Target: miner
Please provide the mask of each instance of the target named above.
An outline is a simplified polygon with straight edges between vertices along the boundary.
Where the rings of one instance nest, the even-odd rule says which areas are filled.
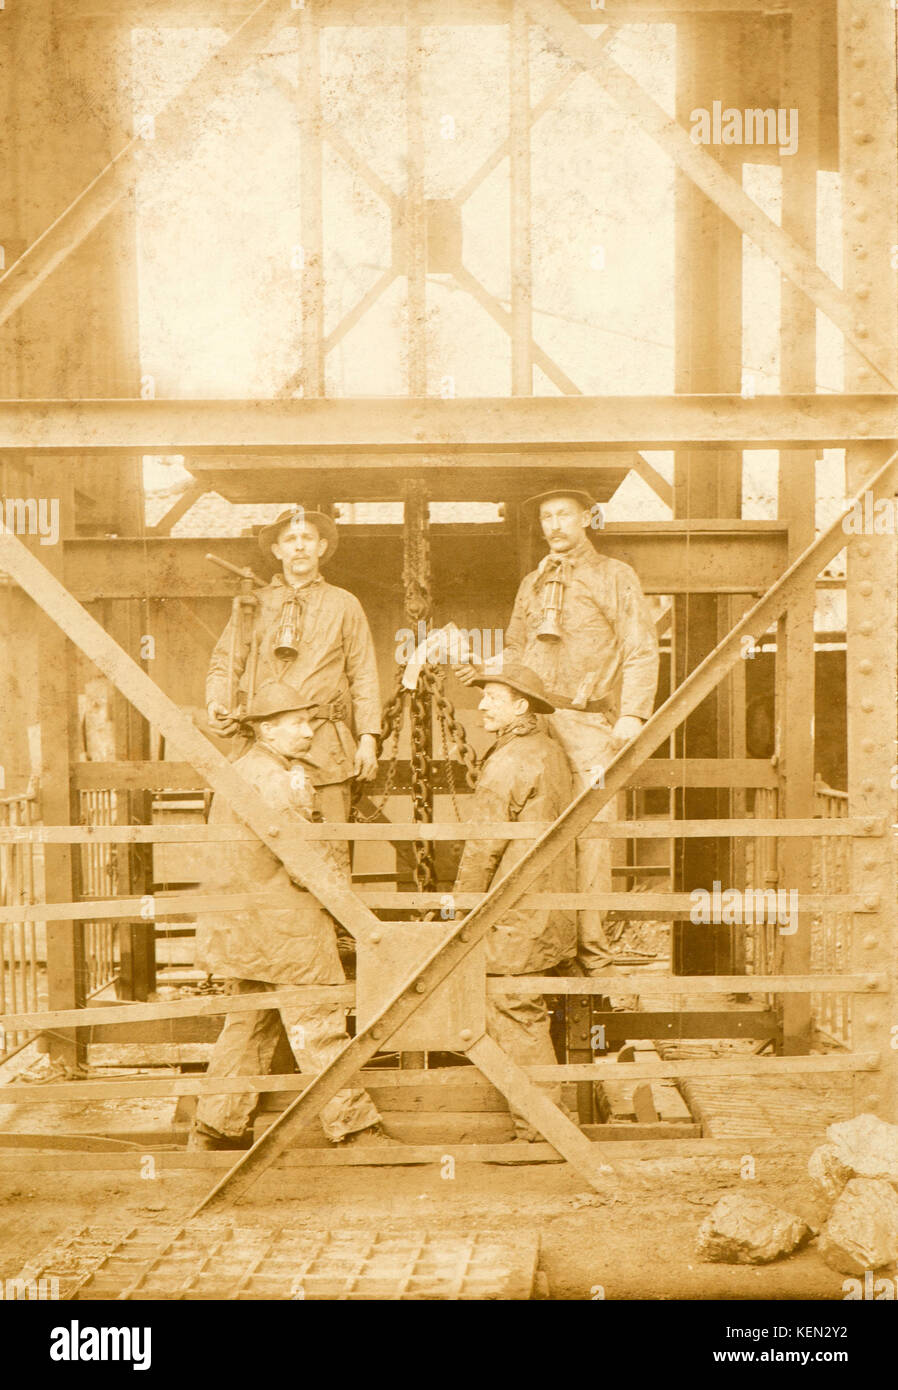
[[[261,892],[275,904],[197,915],[197,965],[227,981],[229,993],[266,992],[279,986],[336,985],[344,982],[333,919],[315,898],[293,881],[284,865],[261,841],[245,840],[207,846],[203,855],[210,869],[201,882],[205,892],[217,894]],[[244,717],[255,738],[233,766],[275,811],[300,824],[321,817],[308,754],[323,723],[313,707],[304,706],[291,686],[275,682],[259,690]],[[301,1071],[321,1072],[348,1042],[344,1007],[337,1003],[309,1002],[266,1011],[229,1013],[214,1047],[206,1075],[233,1077],[268,1074],[281,1033],[281,1019]],[[257,1094],[210,1094],[200,1097],[189,1147],[201,1149],[249,1147]],[[333,1142],[393,1145],[368,1094],[360,1089],[343,1089],[322,1108],[321,1119],[326,1136]],[[210,825],[240,825],[235,810],[217,794],[212,800]],[[332,855],[331,866],[340,874],[346,871],[341,855]]]
[[[604,770],[624,744],[634,737],[652,713],[658,678],[659,652],[654,620],[635,571],[628,564],[598,552],[590,538],[602,513],[587,492],[561,488],[533,497],[523,505],[538,518],[549,551],[537,568],[521,581],[505,638],[504,656],[524,662],[538,674],[556,707],[547,722],[567,753],[576,792],[604,783]],[[577,844],[577,889],[582,892],[611,892],[611,841],[583,838]],[[579,913],[578,963],[587,975],[600,973],[611,957],[600,910],[592,909]],[[596,818],[611,821],[617,816],[613,798]],[[459,668],[460,679],[470,684],[477,670],[469,665]]]
[[[325,581],[319,569],[333,557],[338,542],[337,528],[332,518],[321,512],[292,507],[259,532],[258,542],[263,555],[273,555],[282,569],[256,596],[257,604],[251,631],[235,630],[233,617],[213,649],[206,684],[207,718],[212,731],[229,736],[238,731],[241,701],[273,680],[289,687],[314,719],[314,737],[305,761],[318,790],[325,821],[348,822],[352,779],[371,780],[377,772],[377,740],[381,730],[380,695],[374,647],[367,619],[356,596]],[[229,707],[229,694],[237,693],[236,708]],[[348,869],[349,847],[340,847]]]
[[[484,758],[470,807],[470,819],[475,822],[554,821],[571,801],[571,777],[561,745],[539,725],[535,715],[553,711],[539,678],[530,668],[503,658],[473,677],[471,683],[483,688],[480,703],[484,728],[497,736]],[[565,909],[513,907],[505,912],[486,937],[487,973],[495,975],[544,974],[576,953],[576,914]],[[510,994],[487,995],[486,1030],[515,1062],[523,1066],[556,1064],[546,1003],[542,994]],[[494,881],[504,877],[532,846],[532,840],[468,840],[460,861],[455,886],[456,893],[486,892]],[[574,891],[575,875],[572,848],[557,855],[529,891],[560,894]],[[538,1138],[528,1121],[511,1107],[516,1141],[530,1142]],[[556,1103],[561,1103],[561,1085],[542,1086]]]

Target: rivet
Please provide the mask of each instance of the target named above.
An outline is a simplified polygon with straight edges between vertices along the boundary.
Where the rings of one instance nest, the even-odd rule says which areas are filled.
[[[275,825],[268,828],[268,835],[272,838],[276,838],[280,835],[280,830],[278,826]]]
[[[863,899],[863,903],[866,910],[874,911],[880,906],[880,898],[878,894],[866,894]]]
[[[865,697],[860,701],[862,712],[871,713],[874,709],[874,702],[869,697]]]
[[[863,739],[861,745],[862,751],[866,753],[873,753],[875,746],[873,740],[869,739]]]
[[[371,943],[376,945],[380,942],[382,938],[380,932],[376,932],[371,934],[370,939]]]
[[[860,145],[864,144],[871,143],[873,138],[872,133],[865,131],[856,131],[854,135],[855,142]]]
[[[875,976],[870,975],[865,980],[865,988],[869,991],[876,991],[879,986],[879,979]]]
[[[420,980],[415,983],[414,988],[416,993],[421,994],[425,993],[427,986],[425,982]]]
[[[861,68],[865,66],[866,60],[865,56],[859,53],[852,57],[852,63],[855,68]]]
[[[859,671],[863,674],[870,674],[873,668],[871,661],[865,659],[859,662],[858,667]]]
[[[873,1092],[868,1094],[866,1103],[874,1111],[878,1108],[881,1102],[881,1098],[878,1092]]]
[[[863,869],[867,872],[874,872],[879,866],[877,860],[873,857],[867,854],[862,863]],[[872,818],[868,818],[868,822],[871,826],[875,824]]]
[[[876,950],[878,943],[878,938],[873,934],[869,934],[864,937],[863,942],[864,948],[867,950]]]
[[[855,247],[855,259],[861,261],[866,259],[868,255],[867,247],[862,246]]]
[[[858,337],[862,339],[869,337],[869,328],[864,324],[857,324],[855,330]]]
[[[870,541],[865,540],[858,543],[858,553],[864,557],[869,557],[872,552]],[[872,593],[873,586],[871,581],[865,580],[860,582],[859,587],[859,591],[867,596]]]
[[[876,818],[870,817],[866,817],[863,822],[863,827],[866,834],[875,834],[877,826]]]
[[[472,1037],[472,1030],[468,1029],[460,1029],[460,1035],[461,1039],[467,1041]]]
[[[869,435],[870,427],[867,421],[860,421],[857,426],[857,432],[859,436],[865,436]]]
[[[869,214],[868,209],[865,205],[855,207],[854,212],[855,221],[862,223],[866,222]],[[867,336],[866,332],[861,336]]]
[[[863,106],[865,99],[865,94],[861,91],[856,91],[852,93],[851,98],[852,103],[856,106]]]
[[[851,20],[851,27],[856,30],[861,30],[865,28],[866,24],[866,18],[861,14],[855,14]]]
[[[866,795],[872,795],[877,789],[877,784],[870,780],[865,780],[861,785],[862,792]]]
[[[383,1034],[383,1029],[381,1025],[376,1025],[371,1028],[371,1036],[376,1039],[380,1039]]]
[[[864,1020],[866,1025],[871,1028],[875,1028],[879,1025],[880,1019],[874,1014],[868,1014]]]
[[[462,928],[459,933],[459,939],[464,942],[469,941],[471,934],[469,928]]]
[[[859,625],[859,634],[866,636],[872,636],[874,632],[873,624],[868,620],[866,620]]]
[[[869,285],[865,284],[858,287],[855,292],[857,298],[864,300],[868,298],[870,293],[870,289]],[[865,374],[869,375],[869,369],[865,368],[860,369],[865,372]]]

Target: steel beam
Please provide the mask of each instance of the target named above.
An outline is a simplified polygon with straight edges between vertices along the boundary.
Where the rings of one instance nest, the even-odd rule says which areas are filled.
[[[128,141],[66,209],[35,240],[0,279],[0,325],[5,324],[29,297],[135,187],[146,146],[144,137],[137,136]],[[247,7],[236,30],[154,120],[154,143],[156,150],[176,154],[188,143],[192,129],[217,95],[232,83],[236,74],[256,49],[269,38],[291,13],[290,0],[263,0],[254,7]]]
[[[871,331],[887,341],[892,367],[898,372],[898,303],[891,255],[898,240],[898,185],[895,178],[896,143],[895,8],[884,0],[838,0],[838,81],[845,279],[846,288],[862,300]],[[848,808],[851,814],[874,814],[896,821],[896,706],[898,702],[898,670],[896,666],[896,614],[898,610],[898,541],[893,533],[859,537],[848,547],[846,580],[847,616]],[[871,1111],[886,1121],[898,1122],[898,902],[895,895],[896,839],[894,834],[866,848],[852,846],[850,880],[878,907],[875,917],[853,920],[850,945],[851,964],[888,972],[892,996],[869,1001],[855,995],[851,1011],[851,1046],[859,1050],[872,1045],[883,1049],[881,1073],[858,1078],[853,1100],[858,1112]],[[846,455],[846,490],[856,490],[881,456],[881,449],[850,449]],[[869,379],[865,362],[848,350],[845,365],[846,385],[863,388]],[[894,502],[895,487],[870,486],[875,495]]]
[[[296,456],[335,452],[376,457],[386,452],[419,457],[440,454],[463,467],[465,453],[618,452],[623,449],[839,447],[898,438],[898,394],[863,393],[830,395],[812,394],[745,399],[730,395],[414,399],[390,398],[327,400],[14,400],[0,401],[0,449],[60,454],[108,452],[252,454],[290,453]]]
[[[239,23],[253,12],[252,0],[66,0],[59,12],[60,23],[110,22],[137,27],[205,27]],[[693,14],[726,15],[746,13],[772,17],[793,10],[801,0],[607,0],[601,9],[593,7],[588,0],[566,0],[566,9],[583,24],[648,22],[669,23]],[[451,0],[415,0],[419,24],[443,27],[508,25],[512,0]],[[392,26],[404,23],[404,0],[370,0],[362,7],[357,0],[316,0],[321,25]],[[299,23],[300,6],[285,16],[284,25]]]
[[[896,383],[887,339],[879,333],[856,297],[838,288],[794,239],[765,215],[739,184],[705,149],[693,142],[688,131],[668,115],[644,88],[598,46],[559,0],[527,0],[531,16],[542,25],[550,39],[594,76],[605,94],[657,144],[718,208],[774,262],[842,332],[845,338],[885,384],[894,388]]]
[[[776,523],[735,522],[714,527],[698,521],[691,530],[681,522],[653,523],[650,529],[635,523],[610,523],[601,534],[601,552],[634,565],[647,592],[720,590],[759,592],[774,582],[786,565],[786,532]],[[65,582],[79,602],[129,598],[216,598],[233,597],[234,582],[204,559],[208,549],[240,566],[259,564],[258,547],[252,538],[217,538],[212,542],[199,538],[91,538],[71,539],[64,544]],[[386,553],[394,556],[393,572],[397,573],[401,562],[401,528],[340,526],[341,551],[335,561],[332,578],[340,584],[348,577],[341,565],[352,560],[355,586],[364,589],[363,575],[384,569]],[[464,557],[465,567],[493,565],[513,539],[492,534],[479,538],[471,527],[466,534],[453,528],[442,534],[438,527],[433,539],[436,564],[441,568],[444,556]]]

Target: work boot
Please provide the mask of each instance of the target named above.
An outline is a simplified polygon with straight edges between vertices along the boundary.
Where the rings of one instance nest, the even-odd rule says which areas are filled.
[[[248,1131],[239,1136],[229,1136],[194,1125],[188,1138],[187,1151],[227,1151],[246,1150],[252,1147],[253,1139],[252,1131]]]
[[[397,1148],[402,1147],[401,1143],[387,1134],[384,1129],[382,1123],[379,1122],[366,1128],[346,1134],[339,1142],[343,1146],[376,1147],[383,1148],[390,1147]]]

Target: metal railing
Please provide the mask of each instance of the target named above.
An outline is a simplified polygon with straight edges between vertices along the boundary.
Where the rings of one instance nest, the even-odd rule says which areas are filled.
[[[109,919],[83,922],[84,959],[86,975],[86,993],[91,996],[113,981],[119,975],[120,965],[117,924]],[[107,842],[81,845],[81,897],[87,899],[102,899],[119,895],[118,846]],[[117,793],[111,790],[83,790],[79,793],[81,825],[108,826],[117,823]]]
[[[811,919],[811,972],[829,975],[847,974],[851,969],[852,917],[850,910],[822,910],[814,912]],[[850,837],[819,836],[813,840],[812,865],[812,893],[827,897],[851,894]],[[844,1047],[851,1048],[851,994],[812,993],[811,998],[812,1019],[817,1030]],[[746,973],[763,976],[778,973],[782,967],[782,938],[775,924],[745,927]],[[746,842],[746,884],[750,888],[773,889],[780,887],[779,840],[767,837],[754,837]],[[818,783],[815,789],[815,816],[824,819],[848,816],[848,794]],[[772,819],[778,816],[779,791],[765,788],[755,792],[754,816],[759,819]]]
[[[814,972],[841,974],[850,970],[852,947],[852,916],[850,912],[823,912],[814,916],[812,924],[811,967]],[[814,892],[846,893],[851,891],[851,840],[842,838],[822,838],[814,841],[813,880]],[[851,994],[812,994],[812,1015],[817,1028],[847,1048],[851,1048]],[[827,818],[848,816],[848,793],[818,784],[815,793],[816,815]]]
[[[43,954],[38,937],[38,925],[33,921],[0,922],[0,1013],[35,1011],[40,1005],[42,967],[38,956]],[[35,845],[28,841],[0,844],[0,904],[7,909],[36,903],[36,882]],[[30,790],[22,795],[0,799],[0,825],[5,827],[30,826],[37,820],[35,793]],[[26,1030],[5,1029],[0,1025],[0,1061],[29,1041],[35,1034]],[[40,928],[43,937],[43,923]]]

